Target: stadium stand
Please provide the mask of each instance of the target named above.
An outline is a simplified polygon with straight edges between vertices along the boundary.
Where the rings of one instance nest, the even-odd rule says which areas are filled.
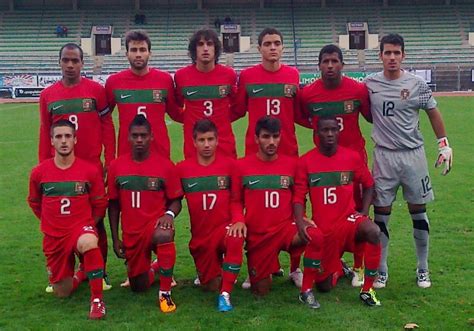
[[[92,25],[105,24],[114,26],[113,36],[122,38],[127,30],[135,28],[145,28],[151,36],[153,56],[150,64],[171,72],[190,62],[186,50],[189,37],[195,29],[202,27],[214,27],[214,21],[217,17],[222,21],[227,15],[241,25],[242,35],[250,37],[251,47],[248,52],[234,54],[230,62],[237,71],[258,62],[257,35],[265,26],[275,26],[284,33],[286,50],[284,58],[286,63],[295,64],[295,52],[299,69],[304,72],[314,72],[316,68],[316,59],[319,49],[325,44],[338,42],[338,36],[346,33],[346,23],[351,21],[368,22],[369,33],[382,35],[389,32],[396,32],[405,36],[407,53],[405,66],[421,68],[450,64],[457,65],[474,63],[474,48],[468,44],[468,34],[474,22],[474,6],[469,4],[451,5],[412,5],[384,7],[380,5],[340,6],[333,4],[324,8],[317,6],[295,6],[293,13],[288,3],[278,2],[267,8],[259,8],[257,4],[249,5],[235,3],[231,5],[215,4],[209,8],[189,10],[189,6],[177,5],[156,9],[146,9],[146,25],[135,25],[134,18],[136,11],[130,9],[110,8],[74,10],[20,10],[10,11],[0,8],[0,74],[40,73],[44,74],[57,73],[57,50],[66,42],[80,43],[80,38],[90,36]],[[124,56],[125,50],[123,44],[121,51],[115,54],[97,58],[89,55],[85,55],[85,73],[106,74],[126,68],[128,64]],[[365,49],[361,59],[356,50],[344,50],[346,69],[361,71],[379,69],[378,49]],[[58,38],[55,34],[55,27],[59,24],[67,25],[69,32],[67,38]],[[293,30],[296,41],[296,53],[293,41]],[[226,63],[223,56],[221,62]]]

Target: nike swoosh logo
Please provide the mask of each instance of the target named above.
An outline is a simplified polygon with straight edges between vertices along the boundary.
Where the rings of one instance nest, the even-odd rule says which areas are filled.
[[[422,198],[426,198],[431,192],[428,192],[424,194],[423,193]]]
[[[197,90],[195,91],[189,91],[185,93],[187,94],[185,95],[190,96],[198,92]]]
[[[186,185],[189,187],[187,188],[191,188],[197,185],[199,183],[194,183]]]
[[[53,187],[49,187],[44,189],[45,192],[52,191],[50,190],[54,189],[54,185]]]
[[[125,99],[131,97],[131,95],[129,94],[125,95],[121,95],[120,97],[121,99]]]
[[[59,109],[63,107],[65,105],[59,105],[57,106],[53,106],[52,110],[54,111]]]
[[[254,181],[249,181],[249,185],[253,185],[259,182],[260,182],[260,180],[256,180]]]
[[[229,265],[228,269],[236,271],[239,271],[240,269],[241,268],[237,268],[230,266]]]
[[[321,107],[317,107],[319,108],[314,108],[313,111],[315,112],[317,112],[324,109]]]
[[[315,183],[319,181],[321,178],[319,178],[313,179],[312,177],[311,182],[311,183]]]
[[[100,275],[102,272],[92,272],[91,275],[92,278],[94,278]]]
[[[375,94],[381,92],[379,91],[374,91],[370,90],[371,94]]]
[[[119,184],[123,185],[127,184],[129,181],[128,179],[127,181],[125,181]]]
[[[264,90],[262,89],[264,88],[259,88],[261,89],[254,89],[253,88],[252,93],[256,94]]]

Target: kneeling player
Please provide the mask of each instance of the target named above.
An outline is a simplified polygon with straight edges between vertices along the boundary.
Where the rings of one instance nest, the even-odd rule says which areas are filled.
[[[46,257],[50,283],[53,287],[53,292],[60,297],[67,297],[79,286],[80,280],[74,276],[75,254],[83,258],[84,270],[88,276],[91,293],[91,305],[89,319],[100,319],[105,317],[106,311],[102,296],[102,283],[104,263],[98,244],[98,236],[95,224],[98,220],[104,217],[107,203],[101,172],[94,166],[74,156],[74,146],[76,142],[75,126],[69,120],[59,120],[51,125],[51,143],[55,150],[54,157],[42,162],[31,171],[28,201],[31,208],[41,222],[41,230],[44,234],[43,249]]]
[[[175,166],[167,159],[150,150],[150,145],[153,139],[150,124],[143,115],[137,115],[129,126],[129,141],[131,145],[131,152],[120,157],[111,163],[108,180],[109,194],[109,214],[114,250],[117,256],[127,260],[128,275],[132,291],[143,291],[149,288],[155,279],[155,272],[159,273],[160,287],[157,304],[164,313],[173,312],[177,308],[171,298],[171,289],[172,275],[176,257],[176,252],[174,240],[174,218],[181,210],[181,202],[182,192]],[[120,212],[121,214],[122,235],[123,243],[119,238],[118,230]],[[156,252],[158,263],[151,264],[151,251]]]
[[[309,229],[311,237],[305,249],[306,242],[301,238],[293,221],[293,207],[292,203],[297,161],[293,158],[276,153],[280,140],[280,122],[277,118],[266,116],[257,121],[255,132],[255,141],[258,147],[258,152],[239,160],[232,181],[232,215],[234,224],[229,230],[230,235],[237,236],[246,236],[246,248],[252,293],[263,296],[269,292],[271,284],[271,274],[279,270],[278,253],[283,250],[293,254],[305,251],[305,261],[311,261],[310,265],[305,263],[303,286],[305,286],[307,270],[320,270],[320,265],[323,237],[320,230],[315,227]],[[318,308],[319,304],[312,296],[310,300],[313,308]]]
[[[243,237],[235,237],[225,235],[231,222],[230,209],[230,176],[235,164],[233,159],[220,155],[216,155],[216,149],[218,144],[217,129],[214,123],[207,119],[201,119],[195,123],[193,130],[194,145],[197,151],[197,156],[181,162],[177,165],[186,198],[190,216],[192,237],[189,246],[190,251],[193,256],[201,285],[204,289],[214,291],[220,289],[220,294],[218,298],[218,310],[222,312],[233,310],[230,298],[234,283],[239,273],[242,262]]]
[[[295,202],[295,215],[297,224],[303,224],[299,229],[305,237],[309,227],[303,223],[303,217],[305,198],[308,192],[312,206],[312,216],[315,223],[322,231],[325,237],[323,257],[324,274],[320,276],[314,275],[318,288],[323,291],[327,291],[337,282],[333,282],[333,275],[339,275],[341,267],[340,258],[345,251],[363,251],[365,266],[365,272],[364,283],[359,296],[368,306],[381,305],[372,287],[375,278],[380,257],[379,229],[367,216],[372,198],[374,182],[365,163],[360,157],[358,153],[338,145],[339,128],[337,119],[333,117],[321,117],[318,122],[316,133],[320,142],[319,147],[310,151],[300,158],[296,177]],[[362,214],[356,213],[353,195],[353,182],[360,182],[363,187]],[[309,287],[303,287],[301,297],[312,291],[312,282]]]

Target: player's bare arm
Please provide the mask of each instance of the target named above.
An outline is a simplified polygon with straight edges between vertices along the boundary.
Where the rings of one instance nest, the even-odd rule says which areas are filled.
[[[125,255],[122,241],[119,238],[119,224],[120,208],[120,204],[119,200],[109,200],[109,206],[108,210],[109,220],[111,232],[113,243],[113,248],[115,253],[118,258],[124,259]]]
[[[165,230],[174,230],[174,218],[180,213],[182,206],[181,202],[181,198],[177,199],[174,199],[170,201],[167,212],[159,218],[158,219],[155,228],[159,228]]]
[[[374,185],[371,186],[363,189],[362,198],[362,206],[361,213],[365,215],[368,215],[369,213],[369,209],[373,199],[374,191]]]

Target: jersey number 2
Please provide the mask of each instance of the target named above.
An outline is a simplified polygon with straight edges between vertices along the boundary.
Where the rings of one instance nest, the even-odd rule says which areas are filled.
[[[71,212],[70,212],[69,208],[71,204],[70,200],[67,198],[62,198],[60,202],[61,206],[60,207],[60,214],[63,215],[70,215]]]

